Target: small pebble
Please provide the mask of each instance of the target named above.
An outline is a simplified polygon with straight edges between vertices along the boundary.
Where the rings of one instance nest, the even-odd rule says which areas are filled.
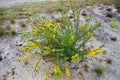
[[[15,75],[15,71],[13,69],[12,74],[13,75]]]
[[[69,18],[72,19],[73,17],[74,16],[70,15]]]
[[[6,54],[9,55],[9,53]]]
[[[6,59],[6,56],[3,58]]]
[[[114,16],[110,13],[108,13],[107,12],[106,17],[112,18]]]
[[[0,61],[4,60],[3,59],[1,55],[0,57]]]
[[[106,11],[113,11],[111,10],[113,9],[110,8],[106,9]]]
[[[18,54],[20,53],[16,53],[16,56],[20,55]]]
[[[15,46],[22,46],[22,44],[18,44]]]
[[[2,52],[3,51],[0,51],[0,55]]]
[[[84,10],[82,13],[82,16],[87,16],[86,12]]]
[[[111,41],[115,41],[114,42],[118,39],[115,37],[111,37]]]

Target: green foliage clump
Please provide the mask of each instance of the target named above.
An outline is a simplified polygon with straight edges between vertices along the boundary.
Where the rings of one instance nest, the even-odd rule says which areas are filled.
[[[22,21],[21,20],[20,25],[21,27],[25,27],[26,25],[26,23]]]
[[[10,21],[13,25],[15,22],[15,20],[11,19]]]
[[[4,28],[6,29],[5,34],[10,35],[16,35],[16,31],[9,25],[8,25]]]
[[[106,58],[106,62],[109,64],[113,63],[112,62],[112,60],[108,58],[107,60]]]
[[[10,33],[12,35],[16,35],[16,31],[15,30],[11,30]]]
[[[90,38],[94,36],[94,32],[96,29],[97,28],[102,26],[101,23],[97,22],[96,23],[94,26],[89,25],[90,18],[91,16],[88,17],[88,21],[85,23],[80,24],[79,19],[79,14],[80,10],[74,10],[73,7],[73,3],[74,2],[70,1],[71,7],[73,11],[73,19],[69,19],[71,18],[67,15],[68,10],[63,10],[61,14],[62,14],[62,16],[59,21],[54,20],[52,21],[49,20],[45,17],[40,17],[40,18],[39,22],[37,19],[36,21],[31,18],[29,18],[29,21],[33,27],[33,29],[29,30],[26,32],[22,34],[24,41],[27,45],[22,48],[23,51],[29,51],[33,49],[40,49],[41,51],[40,53],[28,55],[18,59],[20,60],[18,61],[23,61],[33,57],[39,57],[34,66],[35,69],[37,69],[41,58],[43,57],[47,57],[51,56],[53,60],[51,60],[55,63],[54,70],[55,80],[59,80],[57,79],[60,78],[62,73],[65,73],[66,75],[66,76],[70,77],[71,74],[69,68],[65,65],[67,61],[68,62],[78,64],[79,62],[87,59],[87,57],[93,57],[97,55],[98,54],[102,54],[105,52],[100,48],[103,46],[93,49],[89,50],[86,50],[83,48]],[[48,74],[47,72],[46,78],[48,78]]]
[[[102,66],[96,66],[95,69],[96,74],[99,76],[103,75],[104,71],[105,73],[105,68]]]
[[[0,27],[0,36],[3,36],[4,32],[5,32],[3,27]]]

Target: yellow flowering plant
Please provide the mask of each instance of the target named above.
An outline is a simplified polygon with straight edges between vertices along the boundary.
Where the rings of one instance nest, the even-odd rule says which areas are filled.
[[[54,69],[54,75],[58,76],[57,77],[63,73],[65,73],[69,78],[71,74],[69,69],[64,65],[67,62],[78,63],[82,60],[86,59],[87,56],[91,56],[93,57],[98,54],[101,54],[105,51],[101,50],[101,47],[95,49],[87,50],[82,49],[92,36],[94,36],[94,30],[99,27],[101,27],[101,25],[98,21],[94,26],[89,25],[89,21],[88,21],[85,23],[80,24],[79,20],[80,14],[79,16],[80,9],[79,11],[74,9],[72,5],[73,2],[70,0],[72,11],[73,9],[73,19],[71,20],[67,14],[67,11],[62,10],[65,12],[60,14],[62,14],[62,16],[60,19],[60,21],[54,20],[51,21],[44,17],[41,17],[39,21],[38,20],[36,21],[31,18],[29,20],[33,27],[34,28],[28,31],[23,33],[22,38],[23,36],[24,41],[27,45],[28,46],[24,46],[22,50],[24,51],[28,51],[32,49],[36,49],[41,50],[40,53],[33,55],[35,54],[29,55],[31,56],[24,57],[19,59],[20,61],[28,59],[32,57],[38,56],[39,57],[34,66],[35,70],[37,68],[40,61],[41,57],[47,56],[49,55],[54,56],[53,59],[55,64]],[[46,79],[50,78],[49,77],[47,72]],[[63,64],[61,64],[61,59],[63,62]],[[58,78],[57,79],[55,78],[57,80]]]

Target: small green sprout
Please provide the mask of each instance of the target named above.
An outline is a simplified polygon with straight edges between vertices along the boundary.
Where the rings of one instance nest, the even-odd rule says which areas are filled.
[[[25,22],[21,21],[20,24],[21,27],[25,27],[26,26]]]
[[[105,68],[102,66],[97,66],[95,67],[95,71],[97,75],[98,76],[104,75],[102,74],[105,72]]]
[[[3,36],[4,32],[5,32],[3,27],[0,27],[0,36]]]
[[[112,62],[112,60],[110,59],[106,59],[106,62],[109,64],[113,63]]]
[[[15,20],[11,19],[10,21],[13,25],[15,22]]]
[[[12,35],[16,35],[16,31],[15,30],[11,30],[10,33]]]

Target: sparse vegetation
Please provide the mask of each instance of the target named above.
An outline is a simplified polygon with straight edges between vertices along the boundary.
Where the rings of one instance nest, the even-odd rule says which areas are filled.
[[[0,36],[3,36],[4,32],[5,32],[3,27],[0,26]]]
[[[107,60],[106,58],[106,62],[109,64],[113,63],[112,62],[112,59],[108,58]]]
[[[7,25],[6,28],[6,30],[11,30],[11,26],[9,25]]]
[[[16,31],[15,30],[11,30],[10,33],[12,35],[16,35]]]
[[[40,2],[26,3],[20,4],[10,7],[1,7],[0,10],[0,23],[1,23],[8,19],[15,19],[24,18],[28,18],[28,17],[33,15],[37,13],[43,12],[47,12],[60,11],[64,8],[69,8],[70,6],[68,1],[66,0],[67,1],[63,0],[65,1],[56,1],[54,2],[50,1]],[[95,3],[96,4],[98,3],[99,4],[101,3],[109,5],[113,3],[115,4],[118,9],[120,9],[119,4],[117,0],[98,0],[100,1],[96,0],[98,1],[94,0],[75,0],[74,3],[75,4],[74,7],[79,7],[85,4],[89,4],[90,5]]]
[[[9,26],[4,27],[6,28],[0,27],[0,36],[7,35],[16,35],[16,31],[15,30],[10,27],[12,26],[7,25]]]
[[[85,66],[83,66],[85,71],[88,71],[89,66],[86,62],[84,65]]]
[[[28,65],[29,64],[27,60],[26,62],[25,60],[24,65]]]
[[[84,68],[88,69],[89,68],[88,64],[85,63],[84,66]]]
[[[6,20],[8,19],[6,15],[8,10],[8,8],[4,7],[0,7],[0,24],[1,24]],[[9,15],[10,15],[10,14],[9,13]]]
[[[15,20],[11,19],[10,21],[13,25],[15,22]]]
[[[21,27],[25,27],[26,25],[26,23],[22,21],[21,20],[20,25]]]
[[[102,66],[95,66],[95,71],[97,75],[98,76],[104,75],[102,74],[105,72],[105,68]]]

